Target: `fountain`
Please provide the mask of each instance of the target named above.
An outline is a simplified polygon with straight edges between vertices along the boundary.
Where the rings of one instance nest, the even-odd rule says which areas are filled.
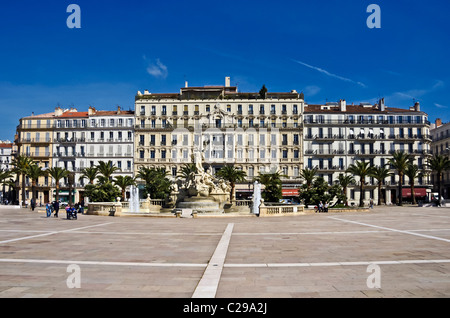
[[[212,174],[211,170],[205,171],[202,164],[203,159],[201,150],[197,150],[194,154],[194,160],[197,170],[196,174],[193,172],[187,179],[185,183],[178,192],[179,194],[179,198],[176,207],[180,209],[185,209],[199,212],[200,213],[221,213],[225,212],[223,207],[226,201],[229,200],[229,193],[231,188],[228,182],[216,179]]]
[[[132,185],[130,189],[129,211],[130,212],[139,213],[140,211],[139,191],[139,188],[135,186]]]
[[[256,181],[254,182],[253,201],[252,213],[256,215],[259,215],[259,207],[261,203],[261,184]]]

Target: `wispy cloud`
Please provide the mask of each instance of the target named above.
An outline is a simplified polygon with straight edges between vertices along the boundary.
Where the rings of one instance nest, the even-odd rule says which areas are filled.
[[[310,97],[315,95],[319,93],[321,89],[320,87],[313,85],[308,85],[310,86],[306,86],[303,91],[305,95],[305,96]]]
[[[393,96],[398,98],[401,99],[416,99],[436,90],[443,88],[446,84],[441,80],[437,80],[433,85],[427,88],[416,89],[412,89],[410,90],[397,92],[393,93]]]
[[[433,104],[438,108],[449,108],[447,106],[436,103]]]
[[[341,76],[331,73],[328,71],[319,67],[313,66],[298,60],[292,59],[292,61],[293,61],[304,66],[317,71],[331,77],[344,81],[356,84],[362,87],[367,87],[364,83],[357,81]]]
[[[168,71],[167,66],[162,63],[159,58],[155,60],[155,62],[150,61],[147,63],[149,63],[146,69],[147,73],[155,77],[160,78],[167,78],[168,74]],[[147,59],[144,55],[144,60],[147,61]]]

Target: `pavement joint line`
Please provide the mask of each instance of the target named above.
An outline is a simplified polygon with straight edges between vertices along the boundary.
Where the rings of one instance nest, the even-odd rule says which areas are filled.
[[[216,294],[222,271],[225,261],[226,255],[231,238],[232,233],[234,225],[234,223],[229,223],[222,236],[206,268],[204,273],[197,286],[191,298],[214,298]]]
[[[415,264],[427,264],[446,263],[450,263],[450,259],[439,259],[435,260],[390,260],[368,261],[337,262],[324,262],[310,263],[306,262],[302,263],[250,263],[246,264],[232,263],[228,263],[224,264],[224,267],[229,268],[256,268],[261,267],[265,268],[288,267],[322,267],[345,266],[367,266],[371,264],[384,265],[392,265]]]
[[[55,234],[68,232],[77,230],[82,229],[93,227],[106,225],[114,223],[115,222],[110,222],[106,223],[98,224],[88,226],[80,227],[72,229],[63,230],[59,231],[53,231],[41,234],[34,235],[28,236],[12,239],[1,241],[0,240],[0,244],[10,243],[12,242],[29,239],[38,237],[47,236]]]
[[[408,234],[421,237],[438,240],[450,243],[450,239],[441,238],[441,237],[427,235],[413,232],[405,230],[399,230],[397,229],[380,226],[375,225],[371,224],[353,221],[348,220],[335,217],[328,217],[328,218],[341,221],[360,225],[372,227],[391,231],[406,234]]]
[[[422,260],[412,259],[414,260],[395,260],[361,261],[331,262],[323,262],[283,263],[224,263],[222,267],[229,268],[265,268],[288,267],[326,267],[349,266],[367,266],[371,264],[384,265],[424,264],[450,263],[450,259],[444,259]],[[187,263],[137,262],[101,261],[64,260],[26,259],[7,259],[0,259],[0,263],[26,263],[49,264],[60,264],[64,265],[68,264],[89,265],[112,266],[127,266],[150,267],[206,267],[212,264],[214,268],[217,263],[211,263],[207,264],[201,263]]]
[[[208,264],[192,263],[170,263],[134,262],[125,262],[103,261],[92,261],[70,260],[56,260],[34,259],[0,259],[0,262],[7,263],[29,263],[52,264],[66,264],[89,265],[114,266],[130,266],[153,267],[206,267]]]

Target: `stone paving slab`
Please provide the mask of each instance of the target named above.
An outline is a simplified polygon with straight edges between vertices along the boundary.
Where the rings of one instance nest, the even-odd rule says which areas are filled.
[[[111,297],[191,298],[202,279],[227,228],[232,229],[223,249],[223,268],[212,281],[218,282],[214,296],[220,298],[332,298],[336,297],[363,298],[394,297],[408,298],[427,297],[450,297],[450,209],[417,207],[378,207],[366,213],[326,213],[277,218],[244,218],[240,217],[200,218],[127,218],[103,216],[79,215],[78,220],[66,220],[64,213],[57,219],[44,217],[42,213],[32,212],[26,209],[0,209],[0,298]],[[368,280],[375,272],[367,270],[370,263],[379,266],[380,287],[368,287]],[[80,288],[69,288],[72,271],[67,270],[73,264],[79,266]]]

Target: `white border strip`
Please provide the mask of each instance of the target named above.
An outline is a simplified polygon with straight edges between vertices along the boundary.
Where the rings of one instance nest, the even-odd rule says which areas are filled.
[[[404,230],[400,230],[386,227],[369,224],[360,222],[352,221],[335,217],[328,217],[331,219],[337,220],[339,221],[351,223],[366,226],[372,227],[385,230],[406,234],[432,239],[438,240],[450,243],[450,239],[447,239],[439,237],[422,234]]]
[[[216,294],[221,275],[225,260],[226,255],[230,241],[234,225],[233,223],[229,223],[220,240],[212,257],[211,258],[207,267],[192,296],[192,298],[214,298]]]
[[[72,231],[76,231],[82,229],[93,227],[102,226],[114,223],[115,222],[107,222],[109,223],[105,223],[93,225],[82,227],[71,229],[59,231],[54,231],[36,235],[28,236],[12,239],[1,241],[0,240],[0,244],[2,244],[14,242],[38,237],[47,236],[55,234],[68,232]]]

